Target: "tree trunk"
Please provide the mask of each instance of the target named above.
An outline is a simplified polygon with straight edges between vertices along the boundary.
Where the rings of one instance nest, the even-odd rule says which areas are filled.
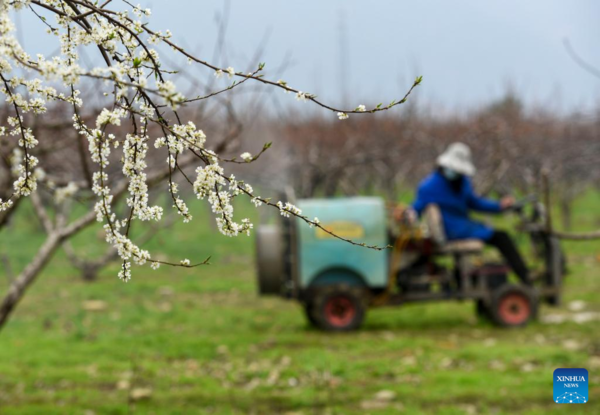
[[[573,201],[565,197],[560,201],[561,207],[561,216],[563,229],[567,231],[571,231],[572,219],[572,211],[571,206]]]
[[[46,265],[60,245],[61,239],[59,233],[54,232],[49,235],[44,243],[39,250],[32,262],[28,264],[21,274],[14,280],[8,292],[0,305],[0,328],[3,327],[12,311],[22,297],[29,286],[36,278],[45,265]]]
[[[96,212],[92,210],[83,216],[68,225],[61,224],[57,224],[57,228],[52,230],[50,224],[46,223],[44,225],[47,229],[48,235],[45,241],[33,259],[17,277],[13,281],[7,293],[0,304],[0,330],[3,328],[12,312],[25,293],[28,287],[32,284],[43,269],[63,242],[94,222],[96,218]],[[147,180],[149,187],[156,185],[166,178],[170,173],[169,169],[165,168],[150,175]],[[128,187],[128,180],[123,180],[115,187],[113,203],[116,203],[126,191]],[[195,160],[192,154],[186,158],[181,160],[179,164],[181,168],[191,164]],[[42,219],[46,214],[42,214]]]
[[[61,229],[55,230],[49,233],[45,241],[38,251],[34,258],[17,277],[12,283],[6,295],[0,304],[0,330],[4,326],[13,310],[25,293],[28,287],[32,284],[43,269],[66,238],[71,237],[89,225],[94,222],[96,216],[93,210],[71,224]]]

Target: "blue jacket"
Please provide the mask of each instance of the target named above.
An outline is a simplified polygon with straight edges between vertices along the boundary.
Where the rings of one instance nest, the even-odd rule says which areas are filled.
[[[421,182],[418,188],[417,195],[413,207],[420,216],[428,204],[436,204],[440,207],[447,239],[451,240],[472,238],[486,241],[490,239],[494,230],[482,223],[474,221],[469,218],[469,210],[493,213],[498,213],[502,210],[499,202],[479,197],[474,193],[470,179],[464,177],[461,189],[457,192],[453,190],[448,180],[440,172],[436,171]]]

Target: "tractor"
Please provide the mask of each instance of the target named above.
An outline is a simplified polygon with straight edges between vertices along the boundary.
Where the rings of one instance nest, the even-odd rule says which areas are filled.
[[[256,234],[256,255],[259,294],[276,295],[300,302],[311,325],[326,331],[350,331],[360,328],[369,308],[428,301],[473,301],[477,315],[503,327],[522,327],[535,319],[540,301],[556,306],[560,303],[562,282],[565,271],[565,260],[558,240],[547,230],[545,205],[532,196],[516,203],[513,209],[519,218],[519,231],[526,233],[539,266],[532,287],[510,282],[508,267],[501,262],[486,262],[482,260],[484,244],[479,240],[446,240],[440,212],[436,205],[429,205],[418,223],[402,225],[392,220],[389,207],[383,199],[375,197],[353,197],[326,199],[301,199],[295,203],[307,217],[318,217],[326,231],[317,227],[310,227],[298,218],[279,218],[273,223],[259,225]],[[379,250],[356,245],[336,238],[333,234],[360,244],[391,248]]]

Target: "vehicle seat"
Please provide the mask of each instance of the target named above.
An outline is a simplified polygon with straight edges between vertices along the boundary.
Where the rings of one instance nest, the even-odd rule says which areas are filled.
[[[439,254],[476,254],[482,252],[484,247],[483,241],[476,239],[467,239],[452,241],[447,241],[444,228],[441,212],[438,205],[433,204],[429,204],[424,211],[424,217],[426,229],[431,239],[435,245],[435,252]]]

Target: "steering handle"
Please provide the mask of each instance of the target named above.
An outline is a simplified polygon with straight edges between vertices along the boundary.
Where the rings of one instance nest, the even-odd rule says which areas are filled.
[[[521,212],[529,203],[537,202],[537,197],[535,194],[531,194],[519,200],[513,204],[509,209],[517,212]]]

